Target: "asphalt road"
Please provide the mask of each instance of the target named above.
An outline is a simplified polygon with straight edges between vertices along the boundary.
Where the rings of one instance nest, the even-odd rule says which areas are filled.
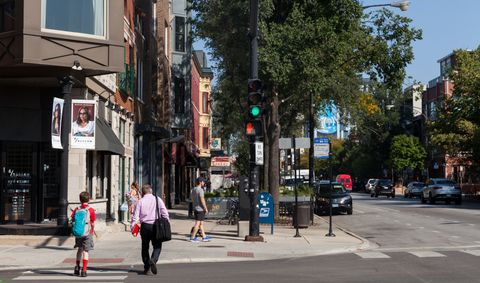
[[[398,196],[392,200],[385,197],[372,198],[367,194],[360,194],[354,193],[354,211],[352,216],[339,215],[333,216],[333,223],[340,226],[377,244],[381,250],[407,250],[430,249],[457,250],[463,248],[480,248],[480,202],[466,201],[461,205],[438,203],[434,205],[421,203],[419,199],[407,199]]]
[[[372,250],[336,255],[268,261],[248,262],[183,264],[171,264],[158,266],[158,275],[140,275],[141,266],[114,266],[107,268],[89,270],[89,277],[85,278],[72,277],[71,270],[39,270],[11,271],[0,273],[0,282],[160,282],[229,282],[273,282],[277,283],[290,282],[403,282],[456,282],[480,282],[480,203],[466,202],[460,206],[439,204],[420,204],[419,199],[387,198],[372,199],[367,194],[352,194],[354,198],[354,215],[333,215],[334,231],[340,226],[375,243],[378,247]]]

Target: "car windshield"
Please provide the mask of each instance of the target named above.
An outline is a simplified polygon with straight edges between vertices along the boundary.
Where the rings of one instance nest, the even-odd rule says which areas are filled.
[[[413,183],[413,186],[416,187],[424,187],[425,184],[423,183]]]
[[[439,180],[435,183],[442,185],[455,185],[456,183],[450,180]]]
[[[387,179],[380,179],[378,184],[381,186],[387,186],[392,184],[391,180]]]
[[[343,194],[347,192],[342,185],[337,184],[333,184],[333,189],[332,194]],[[322,195],[328,195],[330,190],[330,186],[327,184],[323,185],[323,183],[320,187],[319,194]]]

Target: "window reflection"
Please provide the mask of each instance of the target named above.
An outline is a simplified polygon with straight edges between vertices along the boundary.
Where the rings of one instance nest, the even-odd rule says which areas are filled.
[[[105,36],[105,0],[43,0],[43,20],[42,27],[48,29],[87,34],[101,36]]]
[[[15,26],[15,4],[14,0],[0,0],[0,32],[4,32],[14,30]]]

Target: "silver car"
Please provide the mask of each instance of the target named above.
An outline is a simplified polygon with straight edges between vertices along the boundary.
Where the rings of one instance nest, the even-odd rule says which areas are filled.
[[[410,182],[407,186],[405,191],[404,192],[404,196],[405,198],[420,197],[422,193],[425,183],[421,182],[413,181],[415,182]]]
[[[430,204],[434,204],[438,200],[444,200],[448,205],[451,201],[455,201],[455,204],[459,205],[462,201],[462,195],[460,186],[456,183],[454,181],[443,178],[432,178],[427,181],[425,188],[424,186],[421,196],[421,202],[426,203],[428,199]]]
[[[379,179],[369,179],[366,184],[365,187],[365,192],[368,193],[372,193],[374,190],[375,182]]]

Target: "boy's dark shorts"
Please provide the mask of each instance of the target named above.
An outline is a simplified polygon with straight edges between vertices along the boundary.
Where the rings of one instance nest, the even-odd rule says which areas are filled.
[[[199,221],[203,221],[205,218],[205,211],[194,211],[194,216],[195,220]]]
[[[74,248],[81,248],[85,251],[89,251],[94,249],[93,237],[91,234],[85,237],[83,237],[75,238],[75,244]]]

